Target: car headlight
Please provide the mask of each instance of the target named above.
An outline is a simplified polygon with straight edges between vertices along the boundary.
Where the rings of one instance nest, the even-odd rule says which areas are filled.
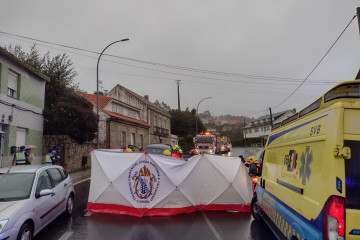
[[[5,220],[0,220],[0,234],[8,221],[8,219],[3,219]]]

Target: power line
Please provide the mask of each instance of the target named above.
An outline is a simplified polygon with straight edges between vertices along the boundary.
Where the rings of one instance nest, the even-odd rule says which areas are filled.
[[[262,84],[281,85],[296,85],[291,83],[290,84],[282,83],[276,83],[276,81],[282,82],[286,82],[303,81],[302,79],[290,78],[280,78],[261,76],[254,75],[236,74],[244,78],[259,80],[269,80],[273,82],[264,82],[246,81],[238,80],[222,79],[210,77],[192,75],[188,74],[178,73],[166,71],[144,67],[113,61],[104,59],[103,61],[109,62],[122,65],[141,69],[151,71],[153,71],[170,74],[189,77],[206,79],[210,80],[228,82],[238,83],[259,84],[264,85]],[[52,43],[50,42],[22,36],[14,34],[7,33],[0,30],[0,34],[15,36],[21,38],[28,39],[34,41],[38,41],[44,43],[63,47],[91,53],[98,54],[97,52],[89,50],[73,47],[61,44]],[[103,55],[127,60],[145,63],[152,63],[147,61],[139,60],[117,56],[107,54],[103,54]],[[87,57],[94,59],[98,59],[95,57],[70,51],[63,50],[64,51],[68,52],[82,56]],[[338,83],[333,81],[324,80],[317,80],[316,85],[322,83],[317,83],[320,81],[325,84]],[[226,75],[228,76],[231,74],[236,75],[232,73],[218,72],[222,75]],[[200,72],[205,73],[204,71],[209,71],[207,70],[203,70],[192,68],[190,69],[200,70],[196,72]],[[61,49],[56,48],[44,45],[42,46],[53,48],[61,51]],[[161,65],[168,65],[166,64],[158,64]]]
[[[272,108],[276,108],[281,105],[289,99],[304,83],[310,76],[320,64],[323,60],[328,54],[347,29],[355,18],[358,16],[354,15],[351,20],[347,25],[345,28],[337,38],[335,41],[327,51],[323,57],[318,62],[312,70],[307,76],[293,92],[284,100],[279,104]]]
[[[246,78],[264,80],[278,80],[276,81],[285,80],[295,80],[300,81],[303,79],[293,78],[289,78],[269,76],[259,75],[248,74],[238,73],[224,72],[194,68],[185,67],[173,65],[154,62],[142,60],[131,58],[124,57],[108,54],[103,54],[104,56],[108,56],[129,61],[137,62],[139,63],[170,68],[180,70],[187,71],[217,75]],[[0,31],[0,33],[5,35],[14,36],[34,41],[48,44],[62,47],[80,51],[86,52],[99,55],[100,53],[98,52],[81,48],[69,46],[69,45],[55,43],[24,36],[16,34],[8,33],[9,32]]]

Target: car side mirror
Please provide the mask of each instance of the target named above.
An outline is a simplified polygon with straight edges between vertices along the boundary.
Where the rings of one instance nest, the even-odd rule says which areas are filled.
[[[44,189],[40,191],[41,192],[37,194],[37,198],[45,196],[54,194],[52,190],[50,189]]]

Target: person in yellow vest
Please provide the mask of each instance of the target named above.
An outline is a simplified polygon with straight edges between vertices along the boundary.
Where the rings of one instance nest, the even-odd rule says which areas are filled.
[[[13,166],[15,162],[15,165],[24,165],[31,164],[31,161],[28,154],[25,150],[25,146],[21,146],[19,151],[16,153],[15,154],[12,163]]]
[[[48,153],[46,155],[45,160],[45,164],[49,164],[49,165],[51,164],[52,166],[53,162],[53,158],[55,157],[54,152],[54,150],[53,149],[49,149]]]

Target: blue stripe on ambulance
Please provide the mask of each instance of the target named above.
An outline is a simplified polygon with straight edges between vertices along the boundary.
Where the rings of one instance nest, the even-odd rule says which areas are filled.
[[[260,212],[266,221],[270,228],[279,239],[291,239],[292,235],[294,235],[300,239],[298,240],[304,239],[308,240],[317,239],[322,239],[322,229],[323,225],[322,220],[323,211],[320,212],[318,216],[315,220],[308,220],[292,209],[269,192],[257,185],[255,191],[257,194],[257,199],[259,206],[263,209]],[[264,200],[264,194],[267,196]],[[275,230],[274,228],[281,230]]]
[[[295,130],[299,128],[309,124],[322,118],[327,116],[329,114],[326,114],[317,118],[301,124],[291,128],[275,134],[270,136],[268,142],[267,146],[269,146],[271,142],[275,140],[285,134]]]

